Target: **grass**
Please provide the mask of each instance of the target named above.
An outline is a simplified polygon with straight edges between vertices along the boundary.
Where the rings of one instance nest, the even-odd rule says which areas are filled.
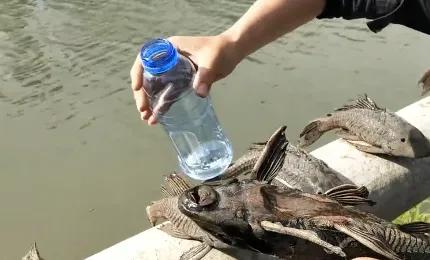
[[[430,204],[430,199],[428,199],[415,206],[408,211],[405,212],[398,217],[393,221],[393,223],[398,224],[403,224],[420,221],[430,223],[430,214],[422,212],[422,206],[426,204]]]
[[[422,209],[424,205],[428,212],[430,210],[430,198],[427,198],[426,200],[415,206],[402,214],[393,221],[393,223],[398,224],[405,224],[413,222],[425,222],[430,223],[430,215],[427,211],[425,214]],[[422,255],[420,256],[415,256],[410,259],[414,260],[428,260],[428,256],[426,255]]]

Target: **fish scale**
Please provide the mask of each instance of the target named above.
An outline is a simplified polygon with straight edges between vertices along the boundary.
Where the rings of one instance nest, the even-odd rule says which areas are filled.
[[[290,144],[286,148],[286,154],[283,165],[275,178],[272,182],[272,184],[282,186],[286,185],[292,188],[297,188],[307,192],[316,193],[325,191],[339,185],[346,183],[352,183],[344,177],[344,176],[328,166],[326,163],[320,160],[303,150],[302,150]],[[229,178],[249,174],[263,151],[264,145],[255,145],[244,155],[237,160],[229,167],[224,175],[224,178]]]

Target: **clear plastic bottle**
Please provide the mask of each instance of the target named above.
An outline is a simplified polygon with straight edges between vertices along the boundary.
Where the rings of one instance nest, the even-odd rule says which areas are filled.
[[[192,86],[193,79],[196,71],[193,63],[187,58],[181,55],[170,42],[164,39],[154,39],[143,46],[140,53],[141,60],[144,68],[144,89],[149,97],[152,111],[169,136],[177,152],[180,166],[183,172],[195,180],[207,180],[221,175],[231,163],[233,155],[231,143],[220,126],[209,97],[204,98],[197,96]]]

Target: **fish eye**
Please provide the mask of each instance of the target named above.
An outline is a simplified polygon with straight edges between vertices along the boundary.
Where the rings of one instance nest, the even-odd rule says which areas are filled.
[[[206,185],[201,185],[203,186],[198,186],[194,188],[188,192],[187,196],[190,203],[189,205],[190,207],[200,209],[198,208],[206,207],[211,205],[217,201],[217,194],[215,190],[211,187]]]
[[[405,142],[407,140],[405,138],[401,138],[400,140],[401,142]]]

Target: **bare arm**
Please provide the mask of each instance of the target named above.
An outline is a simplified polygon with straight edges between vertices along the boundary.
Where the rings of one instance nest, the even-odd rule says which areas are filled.
[[[308,22],[318,16],[323,10],[327,0],[257,0],[250,8],[233,26],[223,33],[236,42],[236,47],[241,59],[252,53],[267,44],[275,40],[281,36],[292,31],[298,27]]]
[[[311,20],[321,13],[324,8],[326,0],[257,0],[241,18],[231,27],[221,34],[214,36],[195,37],[187,36],[176,36],[168,39],[182,52],[189,56],[199,67],[194,83],[194,87],[199,95],[204,96],[208,95],[212,83],[230,74],[238,64],[248,55],[281,36],[293,30]],[[142,89],[142,76],[143,70],[138,56],[130,72],[132,83],[133,92],[138,110],[143,121],[147,120],[150,125],[155,124],[156,121],[149,107],[148,98]]]

